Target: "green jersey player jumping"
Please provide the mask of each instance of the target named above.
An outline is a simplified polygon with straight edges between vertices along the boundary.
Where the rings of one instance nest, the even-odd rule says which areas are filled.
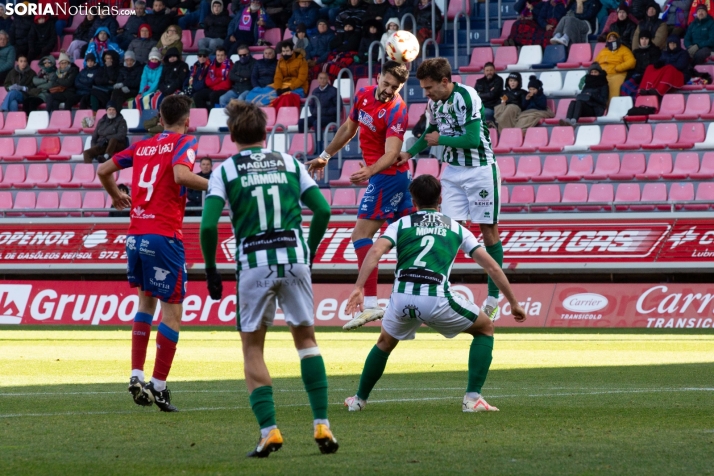
[[[488,273],[511,305],[513,315],[517,322],[523,322],[526,317],[524,310],[518,303],[507,279],[500,267],[478,243],[473,234],[456,221],[437,211],[441,198],[442,186],[434,176],[423,175],[413,180],[409,188],[417,213],[404,217],[390,225],[370,250],[361,269],[355,287],[348,300],[345,312],[350,313],[362,310],[364,298],[364,283],[381,256],[396,246],[397,262],[393,291],[382,321],[381,334],[366,360],[356,395],[344,401],[350,411],[359,411],[365,407],[371,391],[382,375],[391,352],[401,340],[411,340],[423,323],[450,339],[463,332],[473,336],[468,363],[468,382],[461,409],[465,412],[499,411],[483,399],[480,392],[486,378],[492,359],[494,324],[475,304],[450,291],[449,276],[456,254],[465,252]]]
[[[330,208],[304,166],[289,155],[262,148],[266,134],[266,116],[256,105],[233,100],[226,109],[230,134],[239,151],[214,171],[209,182],[201,227],[201,243],[211,299],[220,300],[222,292],[221,278],[216,269],[217,226],[224,204],[228,204],[235,235],[238,286],[237,293],[236,318],[243,349],[245,378],[248,388],[251,407],[259,423],[261,434],[257,447],[249,453],[248,457],[265,457],[282,446],[283,438],[276,424],[272,383],[263,355],[267,327],[272,326],[278,302],[290,327],[301,364],[302,377],[314,417],[314,438],[322,453],[334,453],[339,449],[327,419],[328,393],[325,366],[315,339],[314,328],[313,296],[310,271],[311,261],[329,222]],[[301,201],[314,213],[308,240],[303,239]]]
[[[469,86],[451,81],[451,66],[445,58],[433,58],[422,62],[417,71],[417,77],[429,100],[426,108],[427,128],[418,141],[406,152],[401,152],[400,163],[418,154],[427,146],[445,146],[442,162],[448,165],[441,175],[443,190],[442,211],[448,216],[461,222],[470,221],[479,225],[487,253],[502,267],[503,249],[498,230],[498,222],[500,211],[500,173],[491,145],[489,130],[483,119],[484,112],[481,100],[476,91]],[[499,290],[493,279],[488,277],[488,297],[483,310],[492,320],[497,316]]]

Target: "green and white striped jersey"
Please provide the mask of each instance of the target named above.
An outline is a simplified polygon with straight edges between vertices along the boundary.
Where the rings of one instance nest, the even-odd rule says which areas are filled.
[[[469,86],[454,82],[453,92],[446,101],[435,102],[430,99],[427,104],[426,115],[429,124],[437,126],[440,135],[452,137],[462,136],[466,133],[465,129],[468,124],[476,120],[481,121],[480,134],[480,143],[477,149],[459,149],[446,146],[442,161],[452,165],[467,166],[488,166],[496,162],[495,156],[492,149],[489,130],[483,120],[483,107],[482,102],[475,89]]]
[[[461,250],[470,255],[480,246],[472,233],[457,222],[436,211],[428,210],[418,212],[402,218],[389,226],[381,237],[387,239],[396,247],[397,263],[393,292],[416,295],[433,296],[450,296],[449,283],[448,281],[451,269],[457,254]]]
[[[230,214],[236,241],[236,259],[238,270],[278,264],[310,264],[309,249],[302,235],[302,219],[300,198],[306,190],[317,185],[301,163],[288,154],[255,148],[242,151],[225,161],[211,174],[207,197],[218,197],[228,202]]]

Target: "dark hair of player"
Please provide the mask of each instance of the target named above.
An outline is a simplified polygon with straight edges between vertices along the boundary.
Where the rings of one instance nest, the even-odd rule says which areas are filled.
[[[267,119],[265,114],[258,106],[244,101],[232,100],[225,109],[228,116],[227,125],[231,136],[231,140],[238,144],[248,145],[258,143],[264,141],[266,136]]]
[[[441,185],[438,179],[431,175],[424,174],[414,179],[409,186],[409,191],[412,197],[414,204],[421,209],[428,208],[437,208],[439,203],[439,198],[441,194]]]
[[[192,104],[192,100],[190,97],[181,95],[170,95],[163,100],[160,107],[160,114],[166,128],[177,125],[187,117],[189,116]]]
[[[387,61],[382,68],[381,73],[383,75],[388,73],[398,80],[400,84],[404,84],[407,80],[409,76],[409,72],[405,65],[402,64],[395,61]]]
[[[451,76],[452,72],[450,64],[446,58],[432,58],[424,61],[419,67],[417,71],[417,79],[422,80],[428,78],[436,82],[440,82],[444,77],[451,83]]]

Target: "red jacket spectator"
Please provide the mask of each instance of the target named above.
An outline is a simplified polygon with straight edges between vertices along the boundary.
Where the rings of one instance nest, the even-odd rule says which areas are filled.
[[[231,90],[231,82],[229,76],[233,63],[230,58],[226,58],[226,60],[219,64],[215,59],[209,67],[208,74],[206,78],[206,86],[214,91],[223,90]]]

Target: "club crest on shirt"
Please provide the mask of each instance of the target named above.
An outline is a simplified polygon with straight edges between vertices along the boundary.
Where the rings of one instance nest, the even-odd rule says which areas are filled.
[[[378,117],[379,119],[383,118],[385,116],[386,112],[386,111],[387,110],[383,109],[379,112]]]

